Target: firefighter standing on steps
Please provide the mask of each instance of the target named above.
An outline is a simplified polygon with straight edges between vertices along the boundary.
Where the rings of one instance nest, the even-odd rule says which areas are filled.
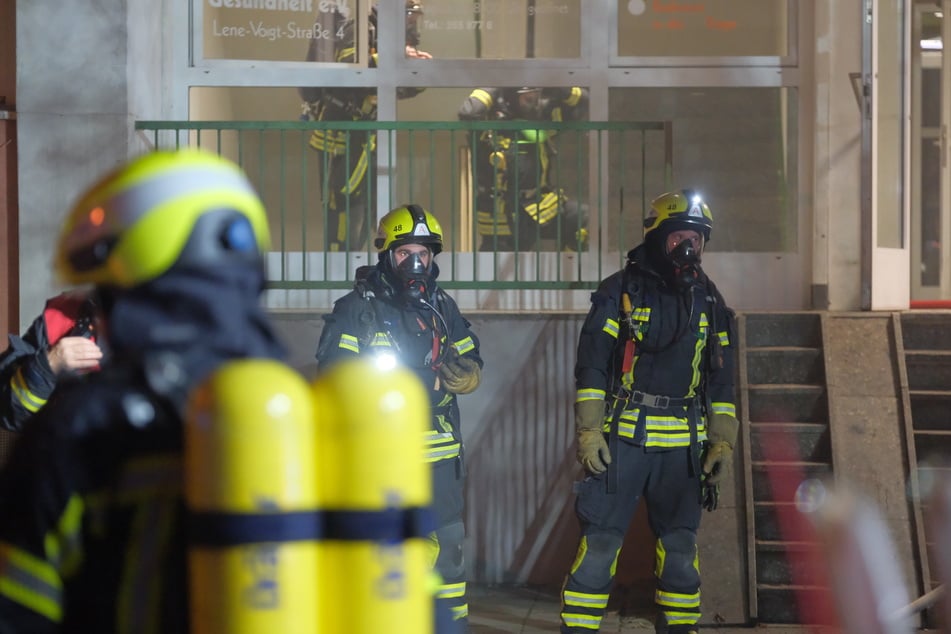
[[[467,622],[466,580],[463,553],[463,499],[464,471],[459,410],[456,395],[471,393],[479,386],[483,362],[479,354],[479,341],[453,299],[437,286],[438,268],[433,258],[442,250],[442,231],[436,218],[418,205],[410,204],[393,209],[381,219],[375,245],[380,254],[376,267],[362,267],[353,290],[335,303],[332,314],[326,316],[317,351],[318,371],[322,373],[335,362],[355,355],[372,354],[391,355],[415,372],[429,392],[432,411],[432,426],[424,440],[433,473],[433,504],[438,525],[433,538],[435,568],[442,578],[436,601],[451,610],[453,618],[463,628]]]
[[[623,539],[642,495],[645,499],[650,526],[656,537],[656,633],[685,634],[696,632],[701,613],[697,537],[702,508],[716,508],[718,488],[737,436],[734,378],[735,317],[699,264],[714,221],[708,205],[691,190],[667,193],[654,200],[645,224],[645,241],[628,253],[626,268],[601,281],[580,334],[575,372],[577,390],[575,408],[579,460],[587,474],[577,485],[576,510],[582,533],[578,554],[567,576],[562,595],[562,632],[597,632],[606,607]]]

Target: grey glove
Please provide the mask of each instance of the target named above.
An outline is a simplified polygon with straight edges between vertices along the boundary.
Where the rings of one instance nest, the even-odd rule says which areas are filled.
[[[588,471],[595,474],[603,473],[611,462],[610,450],[605,440],[603,431],[604,417],[604,401],[600,399],[590,399],[575,402],[575,410],[576,433],[578,442],[577,460]]]

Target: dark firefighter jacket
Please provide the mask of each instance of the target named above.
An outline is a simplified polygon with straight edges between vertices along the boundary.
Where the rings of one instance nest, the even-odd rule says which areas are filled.
[[[646,249],[641,245],[633,251],[636,267],[629,267],[626,281],[624,270],[604,279],[591,298],[592,305],[583,326],[579,341],[575,371],[577,393],[576,400],[605,399],[612,414],[606,418],[606,431],[618,411],[617,432],[619,438],[655,450],[684,446],[706,439],[705,417],[693,431],[685,404],[656,407],[645,402],[658,403],[652,397],[695,398],[706,414],[723,413],[735,416],[735,317],[710,280],[702,272],[698,282],[687,291],[673,289],[647,264]],[[629,323],[621,316],[621,294],[624,281],[633,303]],[[631,369],[623,373],[625,344],[632,332],[635,341]],[[618,407],[617,395],[629,398]]]
[[[113,359],[100,372],[62,379],[50,399],[23,430],[0,474],[0,631],[4,633],[188,633],[186,552],[182,491],[182,414],[188,391],[228,358],[283,358],[284,352],[257,301],[264,274],[231,264],[203,278],[165,276],[110,302],[108,340]]]
[[[456,395],[449,392],[441,385],[436,388],[437,370],[432,367],[446,352],[448,346],[454,347],[458,354],[475,360],[482,367],[478,340],[453,299],[434,284],[428,302],[440,312],[446,324],[429,308],[423,305],[410,306],[394,295],[377,268],[364,281],[357,284],[357,288],[335,302],[333,312],[326,317],[317,352],[317,358],[320,372],[340,359],[362,354],[393,353],[407,367],[415,372],[429,392],[432,411],[432,425],[425,440],[427,462],[434,462],[455,458],[460,455],[462,439],[459,422],[459,411]]]
[[[553,182],[553,163],[557,150],[553,141],[554,131],[539,129],[522,130],[497,130],[480,132],[474,150],[473,169],[478,188],[478,228],[480,235],[511,235],[512,229],[504,218],[515,214],[520,207],[540,226],[552,221],[565,198],[557,182]],[[515,110],[516,88],[477,88],[471,92],[458,111],[458,119],[465,121],[507,121],[521,118]],[[587,114],[588,90],[580,87],[543,89],[537,122],[582,120]]]
[[[72,336],[83,336],[95,340],[95,317],[96,307],[87,294],[72,292],[58,295],[48,300],[41,315],[36,318],[22,337],[10,335],[8,348],[0,356],[0,427],[12,431],[19,431],[27,419],[34,415],[47,401],[55,386],[57,380],[47,360],[47,351],[63,337]]]
[[[301,119],[315,121],[375,121],[377,106],[376,88],[347,88],[301,87],[299,93],[304,101]],[[335,10],[333,31],[337,36],[334,42],[334,62],[351,64],[358,61],[355,35],[356,19],[344,17]],[[317,130],[311,136],[309,143],[314,149],[336,155],[356,152],[360,149],[354,143],[348,148],[347,134],[343,131]],[[376,68],[378,59],[375,17],[370,24],[370,51],[369,68]],[[410,87],[398,87],[397,99],[413,98],[425,89]],[[307,61],[317,61],[319,40],[312,39],[306,57]]]

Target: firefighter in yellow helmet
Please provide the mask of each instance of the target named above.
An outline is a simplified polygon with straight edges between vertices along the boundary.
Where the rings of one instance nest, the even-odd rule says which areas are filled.
[[[309,138],[309,146],[317,152],[316,169],[319,175],[327,230],[326,244],[329,251],[355,251],[363,249],[372,225],[368,219],[375,208],[376,133],[363,130],[318,129]],[[377,96],[375,88],[353,87],[301,87],[299,93],[303,99],[301,121],[318,121],[369,122],[377,119]],[[318,16],[306,56],[307,61],[330,61],[349,64],[358,62],[360,47],[355,35],[358,21],[354,9],[343,3],[329,3],[335,5],[321,9],[324,13]],[[420,23],[423,13],[423,4],[415,0],[405,0],[405,43],[404,54],[407,59],[432,59],[432,54],[420,49]],[[377,37],[378,25],[377,8],[375,2],[368,17],[370,68],[378,66]],[[413,98],[422,92],[423,88],[401,87],[397,89],[397,99]],[[324,32],[333,33],[333,59],[322,58],[321,49],[327,42]]]
[[[431,427],[426,434],[427,458],[433,469],[433,505],[438,525],[433,538],[435,548],[435,566],[443,581],[437,595],[438,603],[448,606],[459,625],[467,623],[466,579],[463,557],[463,499],[464,471],[458,395],[471,393],[479,386],[483,362],[479,354],[479,341],[453,299],[437,285],[438,267],[434,260],[443,247],[442,229],[434,216],[415,203],[395,208],[381,219],[375,242],[379,253],[377,266],[359,272],[354,289],[335,303],[332,314],[326,316],[317,351],[318,371],[323,372],[337,361],[357,355],[391,355],[415,372],[429,392],[432,411]]]
[[[676,634],[696,633],[700,612],[700,580],[697,556],[697,533],[703,507],[713,511],[718,502],[718,483],[725,473],[737,435],[734,379],[736,338],[733,313],[701,267],[701,258],[714,221],[708,204],[693,190],[669,192],[655,199],[644,222],[645,241],[629,252],[626,267],[600,282],[580,335],[575,369],[576,383],[575,414],[579,461],[587,473],[578,488],[576,511],[582,529],[577,558],[567,576],[562,595],[562,632],[591,632],[599,629],[625,534],[641,497],[645,500],[650,525],[656,537],[656,632]]]
[[[146,154],[119,167],[86,191],[68,215],[56,248],[56,267],[64,283],[94,285],[105,324],[100,338],[112,356],[100,372],[63,380],[18,440],[0,478],[0,630],[30,632],[188,632],[185,531],[182,513],[182,413],[188,391],[226,361],[248,357],[277,359],[285,354],[258,301],[265,282],[261,257],[269,242],[265,209],[251,184],[237,165],[212,154],[191,150]]]

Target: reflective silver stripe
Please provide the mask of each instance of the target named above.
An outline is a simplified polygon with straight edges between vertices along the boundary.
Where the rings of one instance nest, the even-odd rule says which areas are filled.
[[[596,616],[584,614],[562,612],[561,617],[564,624],[570,627],[577,627],[594,630],[598,630],[600,625],[601,620],[601,616]]]
[[[462,355],[474,349],[475,347],[474,343],[470,337],[465,337],[464,339],[457,341],[454,345],[460,355]]]
[[[589,388],[577,389],[575,402],[586,400],[604,400],[606,395],[604,390]]]
[[[606,607],[610,596],[606,594],[588,594],[565,590],[564,595],[565,605],[581,607],[597,608],[602,609]]]
[[[466,591],[466,585],[465,581],[460,583],[442,585],[437,588],[436,597],[440,599],[456,598],[463,597]]]
[[[230,169],[225,165],[215,167],[185,163],[165,170],[161,173],[102,201],[91,201],[95,205],[101,206],[114,220],[110,222],[94,225],[86,219],[75,227],[65,245],[67,251],[72,251],[114,234],[117,226],[130,226],[157,206],[185,196],[217,189],[238,190],[250,196],[258,196],[253,188],[241,172]]]
[[[655,594],[655,602],[661,605],[677,608],[691,608],[700,606],[700,593],[688,594],[673,593],[657,590]]]
[[[53,622],[62,622],[62,581],[54,567],[47,562],[7,543],[0,542],[0,595],[7,597],[13,602],[41,615]]]
[[[358,339],[352,335],[342,334],[338,343],[338,347],[357,353],[360,351]]]
[[[439,449],[433,449],[425,453],[425,458],[426,462],[434,462],[455,457],[459,455],[461,446],[459,443],[453,445],[444,447]]]

